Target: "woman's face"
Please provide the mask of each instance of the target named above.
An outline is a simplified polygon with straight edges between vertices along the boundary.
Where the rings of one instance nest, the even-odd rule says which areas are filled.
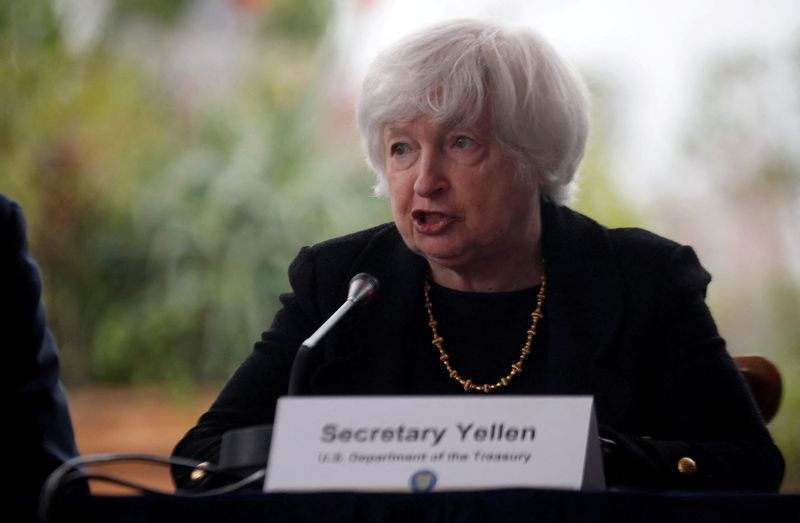
[[[460,128],[432,122],[424,117],[386,124],[383,137],[386,156],[386,176],[394,220],[407,246],[427,259],[434,270],[438,267],[459,271],[481,270],[504,267],[506,260],[519,259],[521,252],[530,253],[529,247],[539,245],[539,210],[537,185],[516,175],[514,163],[494,138],[488,110],[484,112],[473,127]]]

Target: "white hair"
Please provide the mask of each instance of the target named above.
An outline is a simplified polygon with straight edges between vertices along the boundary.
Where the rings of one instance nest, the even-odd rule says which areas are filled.
[[[588,94],[583,81],[541,36],[526,30],[512,31],[481,21],[462,20],[448,22],[412,34],[379,54],[369,68],[357,106],[357,121],[368,163],[377,176],[376,194],[386,194],[383,128],[390,122],[412,119],[423,115],[434,121],[459,126],[469,126],[475,123],[488,102],[491,111],[494,136],[516,164],[518,173],[537,183],[544,197],[558,204],[567,203],[571,197],[571,186],[585,150],[589,128]]]

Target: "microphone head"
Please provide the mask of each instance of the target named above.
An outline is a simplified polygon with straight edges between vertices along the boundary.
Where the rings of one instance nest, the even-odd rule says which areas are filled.
[[[379,288],[379,283],[377,278],[367,273],[360,273],[351,278],[348,293],[348,301],[355,303],[363,302],[365,304],[370,302]]]

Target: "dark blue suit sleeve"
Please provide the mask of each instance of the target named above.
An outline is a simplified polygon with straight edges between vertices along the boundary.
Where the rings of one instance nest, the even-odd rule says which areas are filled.
[[[65,393],[59,378],[59,362],[55,343],[45,324],[45,312],[41,297],[42,284],[36,263],[28,252],[24,217],[18,205],[0,194],[0,346],[4,359],[2,384],[6,391],[2,396],[8,404],[3,413],[7,424],[6,433],[10,438],[6,460],[7,469],[14,471],[14,487],[21,497],[36,496],[49,473],[66,460],[78,454]]]

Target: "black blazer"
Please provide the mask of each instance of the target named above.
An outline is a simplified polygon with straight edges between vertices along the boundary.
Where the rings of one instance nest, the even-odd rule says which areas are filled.
[[[78,455],[65,394],[59,378],[59,361],[54,341],[45,324],[45,311],[41,299],[42,284],[36,264],[28,252],[23,212],[17,204],[0,193],[0,350],[3,356],[2,375],[3,401],[7,402],[2,415],[6,422],[7,452],[4,458],[5,466],[14,476],[12,490],[23,499],[37,496],[45,479],[55,468],[66,460]]]
[[[601,434],[617,443],[605,458],[608,484],[664,488],[778,489],[783,473],[783,459],[771,439],[703,301],[710,278],[691,249],[639,229],[608,229],[565,207],[543,204],[543,249],[548,283],[544,314],[549,330],[548,394],[594,394]],[[248,359],[242,364],[209,411],[176,447],[174,454],[216,462],[221,434],[230,429],[272,422],[277,398],[287,392],[288,373],[296,348],[345,300],[349,278],[360,272],[372,273],[381,281],[381,290],[373,305],[355,309],[317,345],[305,392],[316,395],[387,395],[407,393],[409,332],[417,332],[423,280],[427,267],[425,260],[407,249],[393,223],[384,225],[302,249],[288,271],[293,293],[281,296],[283,307]],[[681,457],[691,457],[698,465],[694,475],[681,474],[676,466]]]

